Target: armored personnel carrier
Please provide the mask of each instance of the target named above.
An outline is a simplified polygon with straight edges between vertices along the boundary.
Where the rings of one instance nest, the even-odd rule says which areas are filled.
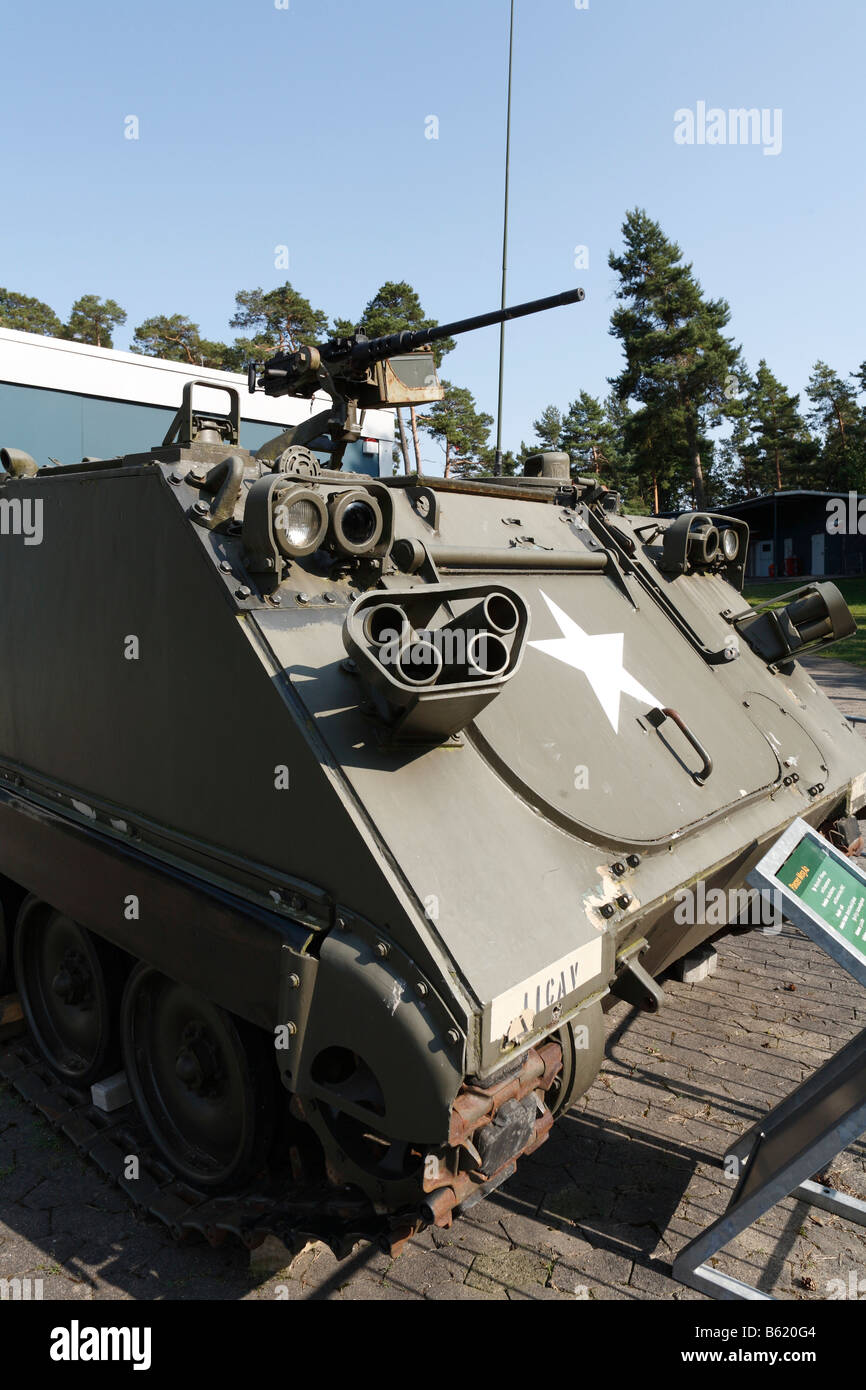
[[[728,517],[694,512],[671,521],[627,516],[597,479],[570,478],[567,456],[538,454],[521,477],[474,481],[343,473],[341,450],[361,433],[363,410],[438,398],[432,341],[501,320],[495,315],[370,342],[360,335],[280,355],[250,374],[252,387],[331,403],[254,455],[238,447],[238,396],[224,417],[196,410],[192,381],[165,442],[146,453],[45,468],[13,449],[2,450],[0,533],[0,953],[29,1025],[29,1058],[18,1055],[32,1095],[54,1084],[54,1115],[76,1112],[90,1087],[124,1068],[136,1110],[121,1113],[122,1152],[140,1142],[181,1188],[188,1218],[213,1235],[213,1206],[259,1192],[314,1228],[321,1205],[394,1244],[429,1222],[441,1226],[503,1182],[594,1078],[603,1055],[604,1009],[617,998],[657,1008],[659,973],[720,926],[677,919],[677,895],[691,884],[736,891],[767,846],[799,814],[817,826],[849,825],[866,798],[865,747],[796,661],[798,655],[854,631],[853,619],[832,583],[807,584],[772,609],[753,611],[741,596],[749,530]],[[90,1115],[67,1130],[94,1153],[121,1121]],[[156,1171],[150,1159],[122,1179],[134,1198]],[[509,317],[582,299],[575,291],[505,312]]]

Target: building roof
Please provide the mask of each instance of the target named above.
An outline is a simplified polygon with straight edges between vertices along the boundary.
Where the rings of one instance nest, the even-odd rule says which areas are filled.
[[[826,491],[811,489],[782,489],[758,497],[745,499],[740,502],[726,504],[724,510],[730,511],[736,508],[740,508],[773,502],[777,499],[803,497],[815,497],[834,498],[847,497],[848,493],[839,490],[833,491]]]

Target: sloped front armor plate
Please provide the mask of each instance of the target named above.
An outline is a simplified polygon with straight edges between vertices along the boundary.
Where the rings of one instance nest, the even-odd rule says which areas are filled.
[[[531,607],[531,629],[522,667],[505,691],[477,718],[475,738],[480,751],[513,788],[543,814],[568,829],[612,843],[656,843],[682,832],[751,794],[772,786],[780,776],[780,763],[766,738],[747,717],[741,702],[725,690],[723,668],[710,667],[646,598],[638,612],[604,576],[550,576],[512,581]],[[693,778],[702,761],[670,719],[656,731],[645,716],[658,706],[675,709],[713,760],[713,771],[702,787]]]

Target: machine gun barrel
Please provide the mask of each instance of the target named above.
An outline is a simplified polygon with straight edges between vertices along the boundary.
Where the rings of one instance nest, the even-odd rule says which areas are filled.
[[[362,338],[354,342],[351,352],[352,368],[359,369],[399,354],[406,353],[435,342],[532,314],[573,303],[581,302],[585,297],[584,289],[576,288],[555,295],[426,329],[404,330],[379,338],[366,340]],[[321,352],[326,361],[339,356],[338,344],[328,344]]]
[[[317,347],[303,346],[291,352],[280,352],[263,365],[260,377],[255,363],[250,363],[248,369],[248,390],[253,393],[259,385],[271,396],[287,394],[309,395],[325,383],[318,377],[320,366],[333,383],[357,383],[370,366],[447,338],[550,309],[582,301],[586,295],[581,287],[555,295],[426,329],[404,330],[386,336],[370,339],[360,332],[351,337],[333,339]]]

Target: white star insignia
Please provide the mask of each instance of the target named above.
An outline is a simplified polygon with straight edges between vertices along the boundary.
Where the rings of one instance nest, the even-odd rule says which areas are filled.
[[[615,733],[618,729],[621,694],[627,694],[652,707],[659,707],[662,703],[623,668],[624,633],[591,635],[586,632],[541,591],[542,596],[556,621],[563,636],[559,638],[531,642],[527,644],[584,673]]]

